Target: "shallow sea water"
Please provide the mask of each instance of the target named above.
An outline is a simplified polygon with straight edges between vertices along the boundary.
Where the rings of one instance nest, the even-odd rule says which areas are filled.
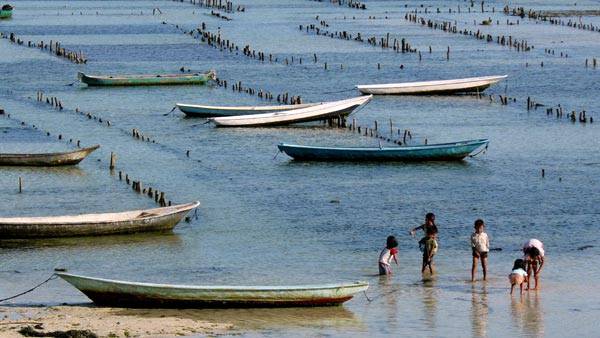
[[[598,123],[582,124],[546,116],[544,107],[527,113],[525,101],[528,95],[540,102],[597,116],[598,70],[583,67],[585,59],[600,56],[600,34],[521,19],[519,25],[507,26],[501,2],[485,2],[497,12],[465,13],[470,3],[429,1],[427,18],[456,21],[459,27],[527,39],[536,48],[529,52],[517,52],[498,45],[422,27],[404,20],[406,10],[422,9],[418,1],[367,1],[368,11],[349,9],[323,1],[243,1],[247,12],[230,14],[232,21],[224,21],[207,15],[211,10],[173,1],[15,1],[14,18],[0,23],[0,31],[13,32],[26,40],[59,40],[69,49],[82,51],[89,57],[88,65],[76,65],[42,52],[0,40],[0,104],[14,119],[0,118],[0,152],[60,151],[74,147],[63,139],[81,140],[82,145],[101,144],[101,148],[75,168],[44,169],[0,167],[0,216],[88,213],[152,207],[155,203],[138,195],[108,172],[109,152],[118,154],[118,170],[166,192],[172,202],[202,201],[191,223],[182,222],[172,233],[98,238],[0,242],[0,299],[48,277],[54,267],[65,267],[75,273],[127,280],[198,284],[293,284],[369,280],[371,303],[362,294],[340,308],[252,310],[186,310],[182,315],[234,324],[239,332],[251,336],[341,335],[496,336],[512,333],[527,336],[594,336],[600,298],[595,280],[600,277],[598,240],[600,164]],[[377,97],[354,116],[361,125],[372,127],[374,120],[412,131],[414,144],[489,137],[491,145],[486,153],[459,163],[392,164],[298,163],[277,152],[277,142],[337,145],[378,145],[378,140],[316,125],[274,128],[216,129],[201,119],[188,119],[178,112],[165,116],[177,102],[230,105],[267,104],[256,97],[212,86],[88,88],[75,82],[77,71],[102,74],[177,72],[182,65],[197,72],[215,68],[220,78],[277,93],[300,94],[305,102],[332,100],[358,95],[352,88],[355,84],[508,74],[510,78],[485,92],[496,95],[494,102],[469,96]],[[510,298],[506,278],[523,242],[532,237],[541,239],[547,247],[548,263],[542,274],[542,291]],[[302,66],[264,63],[203,45],[163,21],[191,30],[203,22],[240,46],[248,45],[283,58],[304,58]],[[422,55],[396,53],[352,41],[338,40],[299,32],[298,25],[317,24],[316,16],[330,24],[329,30],[407,39]],[[430,211],[435,212],[441,231],[436,277],[424,280],[419,273],[420,255],[416,241],[407,234]],[[490,254],[490,281],[471,284],[469,238],[475,218],[484,218],[493,247],[503,249]],[[11,303],[16,305],[84,303],[89,301],[65,282],[56,281]],[[377,256],[388,234],[396,234],[400,242],[400,267],[390,279],[375,277]],[[560,1],[529,1],[510,4],[539,9],[574,9],[572,4]],[[60,98],[67,109],[59,111],[34,101],[38,90]],[[73,112],[76,107],[111,121],[110,128]],[[135,141],[128,135],[134,127],[160,144]],[[498,105],[497,94],[506,94],[518,100],[506,106]],[[569,58],[545,55],[544,48],[568,52]],[[501,24],[489,26],[472,25],[490,16]],[[577,9],[595,8],[595,1],[577,2]],[[24,179],[24,193],[18,194],[18,176]],[[597,17],[582,17],[582,22],[600,23]],[[317,65],[310,61],[314,52],[320,57]],[[446,46],[451,46],[451,60],[446,60]],[[461,14],[446,10],[461,5]],[[164,14],[151,16],[157,6]]]

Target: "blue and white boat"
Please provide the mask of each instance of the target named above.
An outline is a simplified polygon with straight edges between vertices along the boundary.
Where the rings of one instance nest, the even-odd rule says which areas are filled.
[[[285,153],[296,160],[323,161],[453,161],[462,159],[479,149],[483,147],[488,147],[489,139],[479,139],[449,143],[409,146],[383,147],[333,147],[309,146],[281,143],[278,146],[279,150]]]

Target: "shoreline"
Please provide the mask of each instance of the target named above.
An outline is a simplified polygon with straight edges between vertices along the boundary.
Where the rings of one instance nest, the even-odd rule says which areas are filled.
[[[0,306],[0,337],[23,337],[18,331],[22,328],[29,326],[34,327],[38,331],[46,332],[76,330],[88,330],[100,337],[175,337],[198,335],[215,336],[230,333],[233,328],[233,324],[226,322],[215,322],[204,320],[198,320],[186,315],[185,311],[177,309],[139,309],[96,307],[92,305],[82,304],[78,305],[40,306]]]

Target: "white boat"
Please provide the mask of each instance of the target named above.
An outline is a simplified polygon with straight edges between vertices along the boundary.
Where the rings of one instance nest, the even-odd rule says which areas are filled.
[[[137,210],[113,213],[83,214],[77,215],[30,217],[16,217],[0,218],[0,239],[50,238],[55,237],[90,236],[124,234],[144,232],[152,232],[169,231],[187,215],[190,211],[199,206],[199,202],[190,203],[142,210]]]
[[[218,285],[214,286],[194,285],[178,285],[132,282],[90,277],[65,273],[55,273],[78,289],[99,306],[150,308],[223,308],[324,306],[338,305],[349,300],[356,294],[367,290],[369,283],[361,282],[318,285],[274,286],[238,286]]]
[[[359,85],[356,86],[359,91],[364,94],[383,95],[406,95],[429,94],[443,94],[463,92],[481,92],[490,86],[506,78],[507,75],[489,76],[447,80],[426,81],[383,84]]]
[[[175,104],[179,109],[189,117],[206,117],[229,116],[246,115],[267,113],[290,110],[299,109],[314,106],[320,103],[311,103],[291,105],[263,106],[220,106],[200,105],[177,103]]]
[[[222,127],[239,127],[260,126],[283,125],[320,120],[328,118],[342,116],[350,114],[356,109],[371,101],[372,95],[319,104],[309,107],[279,112],[236,116],[211,118],[210,120],[216,125]]]

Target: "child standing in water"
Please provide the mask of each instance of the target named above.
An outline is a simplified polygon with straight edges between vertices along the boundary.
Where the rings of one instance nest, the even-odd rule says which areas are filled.
[[[434,273],[433,264],[433,256],[437,253],[438,245],[436,239],[438,231],[437,232],[437,227],[434,225],[427,229],[426,237],[423,238],[419,243],[423,250],[422,272],[423,274],[428,266],[431,275]]]
[[[391,269],[391,265],[390,265],[392,258],[397,266],[398,264],[397,255],[398,251],[397,246],[398,248],[398,242],[394,236],[387,236],[386,247],[382,250],[380,254],[378,263],[379,269],[379,275],[388,275],[392,274]]]
[[[518,285],[520,289],[520,294],[522,297],[523,291],[523,284],[528,281],[528,276],[526,270],[525,272],[526,267],[524,259],[516,259],[514,263],[513,269],[509,275],[509,280],[511,284],[511,289],[510,293],[512,296],[515,285]]]
[[[527,268],[527,273],[528,277],[527,284],[527,290],[531,289],[530,288],[530,280],[533,273],[535,284],[533,290],[537,289],[539,285],[539,276],[541,272],[542,268],[544,264],[544,258],[545,252],[543,247],[543,243],[537,239],[531,239],[525,243],[523,247],[524,258]]]
[[[477,262],[480,258],[483,272],[483,279],[485,282],[487,275],[487,258],[489,250],[489,240],[488,236],[484,231],[485,224],[483,220],[477,219],[474,224],[475,232],[471,236],[472,258],[471,281],[475,281],[475,275],[477,267]]]

